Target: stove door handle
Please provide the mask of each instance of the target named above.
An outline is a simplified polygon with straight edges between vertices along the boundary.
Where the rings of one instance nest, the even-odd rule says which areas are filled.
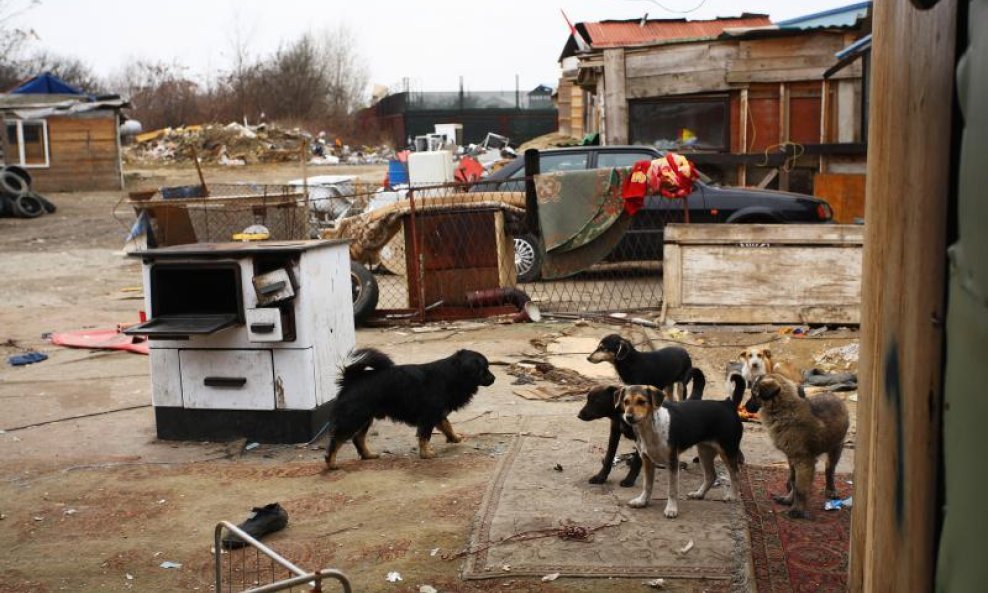
[[[222,377],[212,376],[204,378],[204,385],[211,387],[224,387],[239,388],[244,386],[247,381],[246,377]]]
[[[250,326],[250,332],[259,334],[263,333],[273,333],[276,327],[274,323],[252,323]]]

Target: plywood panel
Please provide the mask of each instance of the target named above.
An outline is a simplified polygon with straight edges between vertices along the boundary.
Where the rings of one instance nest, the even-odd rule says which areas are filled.
[[[819,97],[796,97],[790,96],[789,107],[790,112],[789,119],[789,140],[800,143],[807,144],[820,142],[821,101]]]
[[[682,267],[689,272],[684,272],[681,302],[682,306],[738,304],[759,304],[775,306],[843,305],[860,300],[861,246],[838,247],[825,245],[815,246],[798,246],[744,247],[736,245],[682,246]]]
[[[636,99],[674,95],[720,91],[728,90],[731,88],[725,77],[725,72],[723,68],[703,71],[683,73],[674,73],[644,78],[633,78],[628,80],[626,90],[628,99]]]
[[[839,223],[852,224],[856,218],[863,218],[865,209],[865,186],[866,176],[859,174],[845,174],[821,173],[814,176],[814,195],[824,199],[830,204],[834,212],[834,220]]]
[[[834,53],[843,48],[844,44],[841,33],[827,33],[821,32],[814,35],[804,35],[766,39],[759,39],[740,41],[738,55],[740,59],[785,58],[800,56],[824,55],[828,54],[832,57]]]
[[[666,317],[675,321],[714,323],[858,323],[860,314],[862,231],[860,227],[841,225],[700,225],[668,225],[665,232],[664,271]]]

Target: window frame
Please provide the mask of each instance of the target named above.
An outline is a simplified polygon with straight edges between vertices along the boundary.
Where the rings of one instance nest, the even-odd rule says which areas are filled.
[[[9,119],[4,121],[4,131],[5,135],[7,126],[16,125],[17,153],[17,158],[18,162],[11,162],[11,159],[5,153],[4,158],[7,165],[16,165],[25,168],[50,168],[50,147],[47,120],[42,119],[38,120],[31,120]],[[26,153],[24,141],[24,124],[40,124],[42,132],[42,140],[44,152],[44,163],[26,163]],[[10,147],[9,137],[6,144],[9,149]]]

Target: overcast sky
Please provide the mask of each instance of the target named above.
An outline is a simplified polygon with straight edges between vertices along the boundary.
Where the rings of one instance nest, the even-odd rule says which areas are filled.
[[[678,14],[662,9],[654,0],[419,0],[415,1],[353,0],[348,1],[262,0],[45,0],[18,18],[17,25],[33,29],[40,39],[36,44],[56,53],[75,56],[89,63],[99,75],[110,75],[131,57],[182,62],[199,78],[229,68],[231,39],[237,26],[250,37],[256,55],[274,51],[280,42],[306,31],[316,32],[345,22],[357,35],[360,53],[365,57],[372,84],[396,85],[406,76],[415,90],[456,90],[461,74],[468,90],[513,90],[517,73],[523,90],[545,83],[556,87],[558,76],[557,59],[569,33],[559,9],[574,22],[641,17],[707,19],[719,16],[736,16],[743,11],[765,13],[778,20],[854,3],[854,0],[753,0],[737,3],[725,0],[656,0],[669,9],[693,12]]]

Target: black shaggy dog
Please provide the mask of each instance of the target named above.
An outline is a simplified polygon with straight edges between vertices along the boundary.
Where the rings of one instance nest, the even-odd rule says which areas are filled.
[[[587,401],[578,414],[578,418],[584,421],[589,421],[606,418],[610,419],[610,430],[608,443],[600,471],[588,480],[593,484],[601,484],[606,481],[612,468],[617,449],[622,436],[633,441],[637,440],[632,426],[623,421],[621,409],[615,406],[615,395],[620,388],[619,386],[605,386],[592,388],[587,396]],[[620,486],[625,487],[633,486],[640,472],[642,463],[639,453],[636,449],[631,455],[628,474],[620,482]],[[689,400],[701,400],[705,384],[705,377],[699,369],[692,369],[692,391]]]
[[[641,352],[635,349],[631,342],[617,334],[609,334],[602,339],[594,352],[589,355],[587,360],[592,363],[611,362],[614,366],[623,383],[627,385],[647,385],[663,390],[678,384],[680,388],[680,399],[686,399],[687,384],[694,375],[691,358],[683,347],[671,346],[650,352]]]
[[[467,405],[480,387],[490,385],[496,380],[488,368],[488,361],[481,353],[462,349],[449,357],[425,364],[396,365],[386,354],[371,348],[354,351],[338,379],[339,392],[330,409],[329,427],[330,437],[325,459],[328,469],[337,469],[336,456],[342,445],[351,439],[362,459],[378,458],[366,446],[366,435],[374,419],[386,418],[416,427],[420,456],[425,459],[436,457],[429,444],[433,429],[438,428],[449,442],[460,442],[463,438],[454,431],[447,418],[450,413]]]

